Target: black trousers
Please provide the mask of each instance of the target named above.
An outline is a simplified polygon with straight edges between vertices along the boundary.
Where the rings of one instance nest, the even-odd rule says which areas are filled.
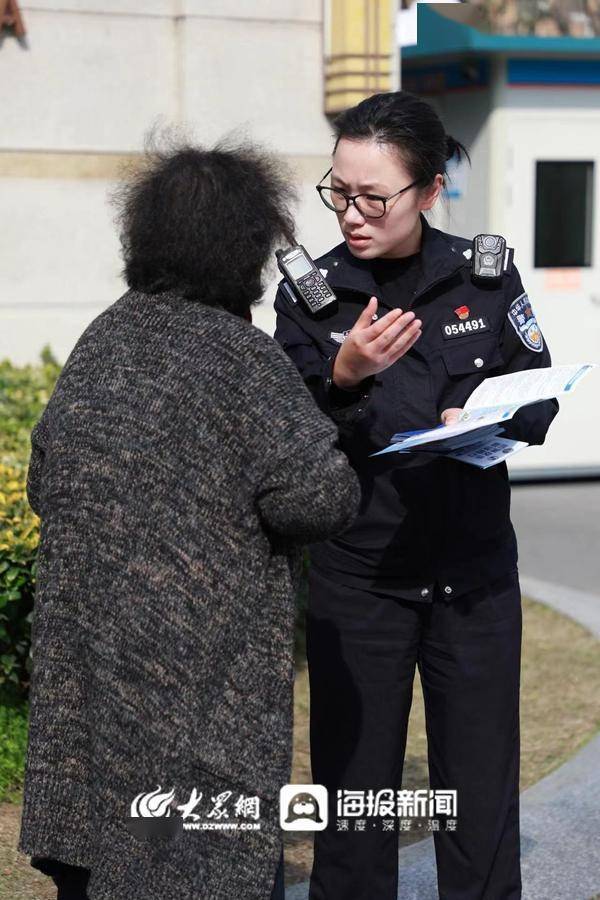
[[[43,857],[32,857],[31,865],[52,877],[57,888],[57,900],[89,900],[86,890],[90,875],[90,870],[86,868],[63,863],[57,860]],[[285,900],[284,889],[284,859],[282,851],[270,900]]]
[[[53,858],[45,857],[31,857],[31,865],[53,879],[57,888],[57,900],[88,900],[86,890],[91,871],[87,868],[64,863]]]
[[[313,782],[327,787],[329,794],[329,824],[325,830],[314,832],[314,859],[308,900],[396,900],[398,893],[398,829],[385,831],[375,816],[360,832],[349,818],[347,831],[339,829],[336,796],[337,788],[360,790],[413,789],[417,786],[401,783],[415,666],[419,669],[425,704],[430,788],[457,790],[456,830],[433,831],[440,899],[445,900],[516,900],[521,897],[519,810],[519,699],[522,617],[517,569],[492,582],[450,601],[437,589],[430,603],[400,600],[335,583],[311,566],[307,615],[307,654],[310,684],[310,733]]]

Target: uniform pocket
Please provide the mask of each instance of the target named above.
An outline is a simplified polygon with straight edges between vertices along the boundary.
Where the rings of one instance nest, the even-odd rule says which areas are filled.
[[[443,347],[441,351],[448,374],[452,376],[485,372],[504,365],[504,360],[498,344],[497,335],[491,335],[474,340],[472,339],[463,341],[459,340],[454,346]]]

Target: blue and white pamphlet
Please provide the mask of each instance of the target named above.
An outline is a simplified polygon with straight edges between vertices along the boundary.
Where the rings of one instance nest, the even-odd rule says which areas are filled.
[[[503,426],[521,407],[571,393],[575,387],[598,364],[587,363],[531,369],[485,379],[469,397],[456,423],[418,431],[393,434],[390,446],[369,456],[375,456],[392,452],[408,453],[415,450],[442,455],[484,468],[496,465],[528,446],[526,442],[502,438]]]

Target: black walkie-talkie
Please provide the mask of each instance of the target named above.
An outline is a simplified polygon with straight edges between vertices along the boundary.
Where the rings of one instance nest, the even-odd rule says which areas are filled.
[[[335,295],[312,259],[302,245],[295,245],[287,249],[276,251],[277,264],[285,279],[284,285],[288,288],[293,302],[297,302],[296,298],[300,300],[309,314],[317,318],[337,312],[338,302]]]

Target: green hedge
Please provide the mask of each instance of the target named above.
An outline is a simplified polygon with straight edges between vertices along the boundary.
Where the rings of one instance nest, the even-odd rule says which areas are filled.
[[[30,453],[30,433],[48,401],[61,368],[47,345],[40,354],[41,364],[19,367],[6,360],[0,362],[0,690],[5,698],[25,699],[28,691],[30,667],[30,626],[36,571],[35,562],[39,537],[39,520],[29,506],[25,492],[26,476]]]

